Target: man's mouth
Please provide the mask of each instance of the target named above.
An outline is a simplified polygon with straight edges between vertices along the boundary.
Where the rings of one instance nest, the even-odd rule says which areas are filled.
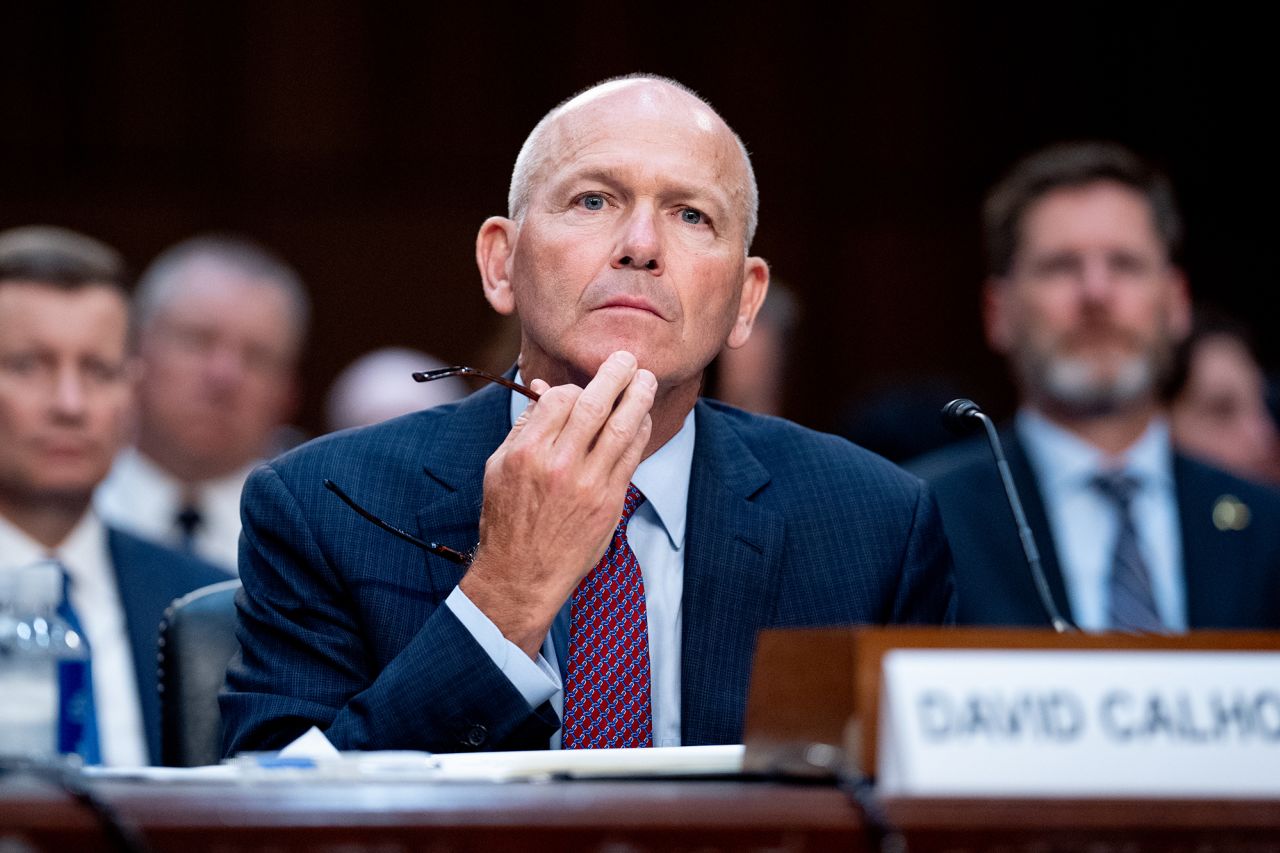
[[[39,452],[46,459],[55,460],[78,459],[89,454],[94,447],[87,441],[63,440],[42,442],[39,446]]]
[[[600,308],[628,309],[647,312],[661,317],[660,312],[647,300],[640,297],[624,295],[620,295],[609,298]]]
[[[1060,350],[1066,353],[1081,353],[1105,351],[1132,352],[1142,350],[1141,342],[1131,333],[1113,328],[1094,328],[1081,331],[1066,337],[1061,343]]]

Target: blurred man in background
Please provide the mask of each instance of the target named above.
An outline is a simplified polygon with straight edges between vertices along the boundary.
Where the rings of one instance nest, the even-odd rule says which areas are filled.
[[[175,245],[160,255],[141,277],[135,302],[138,348],[143,370],[138,397],[136,446],[123,452],[96,498],[103,517],[140,535],[191,551],[235,573],[238,552],[240,491],[250,471],[270,450],[273,437],[297,404],[296,368],[309,321],[310,303],[297,273],[275,255],[245,239],[204,235]]]
[[[754,324],[752,336],[740,348],[724,347],[708,371],[708,387],[703,393],[729,404],[755,413],[782,416],[785,402],[787,373],[793,348],[792,339],[799,325],[799,308],[796,298],[787,286],[774,278]]]
[[[365,354],[346,367],[333,382],[325,399],[326,429],[333,431],[378,423],[397,416],[458,400],[467,395],[470,389],[462,378],[451,378],[424,384],[412,380],[412,373],[443,368],[447,365],[427,353],[405,348],[383,348]]]
[[[1174,453],[1162,398],[1176,345],[1188,332],[1191,314],[1186,284],[1176,262],[1182,226],[1169,180],[1122,146],[1103,143],[1078,143],[1050,147],[1023,160],[990,192],[983,213],[989,268],[983,309],[989,345],[1009,359],[1022,403],[1004,442],[1058,610],[1081,627],[1089,630],[1182,631],[1192,628],[1280,628],[1280,495]],[[1046,612],[1035,590],[989,449],[981,440],[927,457],[913,468],[934,485],[957,564],[959,622],[984,624],[1046,624]]]
[[[1222,313],[1202,308],[1197,310],[1192,333],[1180,348],[1171,389],[1171,424],[1174,443],[1183,451],[1246,478],[1280,484],[1280,432],[1268,404],[1267,379],[1257,359],[1247,327]]]
[[[129,322],[122,261],[112,249],[86,236],[57,228],[29,227],[0,232],[0,573],[16,572],[39,561],[56,560],[63,571],[65,596],[60,612],[86,638],[91,655],[91,705],[76,749],[88,763],[139,765],[159,761],[159,706],[156,683],[157,633],[164,608],[176,597],[225,577],[213,567],[106,526],[91,509],[92,492],[107,473],[124,439],[135,371],[127,350]]]

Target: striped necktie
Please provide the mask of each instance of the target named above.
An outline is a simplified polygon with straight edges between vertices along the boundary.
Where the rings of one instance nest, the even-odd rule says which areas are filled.
[[[652,731],[646,599],[640,567],[627,538],[627,524],[644,497],[634,485],[629,485],[621,516],[610,546],[600,561],[581,582],[572,599],[566,675],[562,747],[567,748],[652,747]]]
[[[1132,499],[1142,485],[1137,477],[1122,471],[1097,474],[1092,481],[1093,487],[1112,503],[1118,519],[1118,532],[1114,547],[1108,583],[1108,619],[1110,627],[1117,630],[1156,633],[1166,630],[1157,610],[1149,569],[1142,553],[1132,511]]]

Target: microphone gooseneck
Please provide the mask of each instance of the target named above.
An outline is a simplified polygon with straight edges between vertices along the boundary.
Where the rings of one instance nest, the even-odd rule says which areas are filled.
[[[985,429],[989,445],[995,459],[1009,505],[1012,510],[1025,557],[1035,586],[1043,607],[1054,630],[1060,634],[1075,628],[1060,615],[1049,589],[1033,534],[1027,521],[1025,513],[996,429],[991,419],[971,400],[960,398],[947,403],[942,410],[943,419],[951,428],[964,428],[974,420],[979,421]]]
[[[942,415],[947,425],[953,429],[967,427],[970,423],[970,419],[982,413],[980,407],[970,399],[959,398],[951,401],[942,408]]]

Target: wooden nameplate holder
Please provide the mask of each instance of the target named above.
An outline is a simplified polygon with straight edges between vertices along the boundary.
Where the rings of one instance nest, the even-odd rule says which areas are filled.
[[[758,640],[746,711],[744,771],[751,773],[822,777],[841,772],[872,777],[875,773],[882,659],[888,650],[899,648],[1236,651],[1280,651],[1280,633],[1207,631],[1177,636],[1072,633],[1060,634],[1038,629],[892,627],[888,628],[778,629],[763,631]]]

